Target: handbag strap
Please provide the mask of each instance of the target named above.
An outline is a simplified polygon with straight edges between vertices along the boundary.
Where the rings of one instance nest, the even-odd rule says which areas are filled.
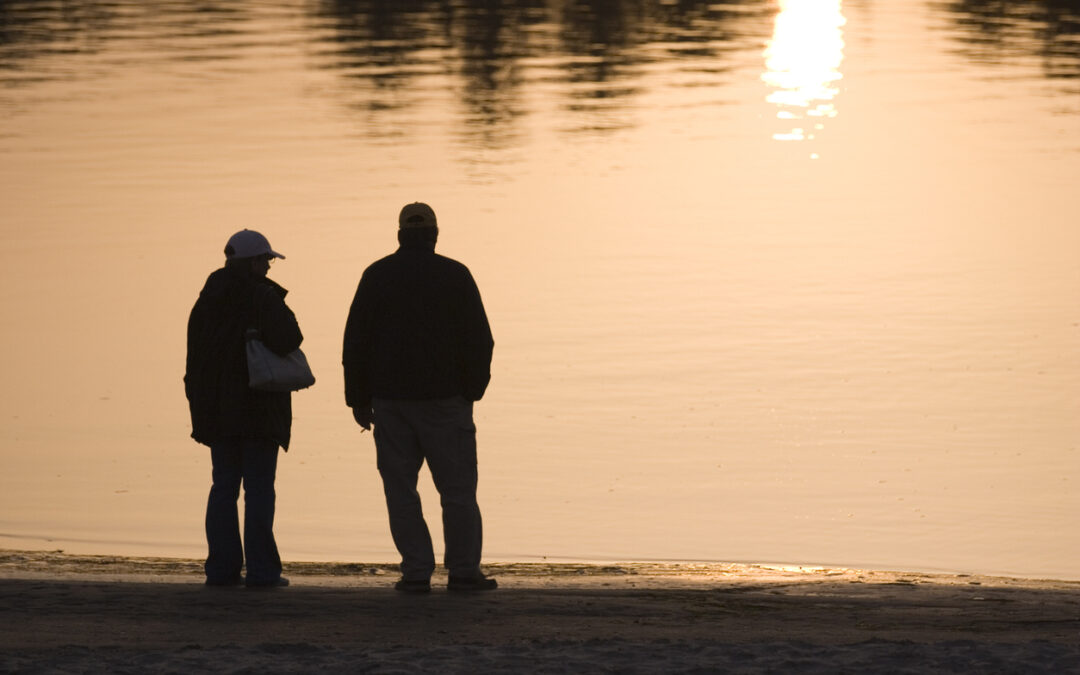
[[[256,339],[261,339],[261,326],[259,304],[259,295],[261,284],[255,283],[251,298],[252,306],[251,315],[253,316],[255,325],[245,329],[245,341]]]

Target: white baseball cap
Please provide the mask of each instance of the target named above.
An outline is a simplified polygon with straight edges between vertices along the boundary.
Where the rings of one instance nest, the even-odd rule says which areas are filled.
[[[233,259],[248,258],[263,255],[269,255],[274,258],[285,259],[285,256],[272,250],[269,242],[266,237],[257,231],[244,229],[231,236],[225,248],[226,259]]]

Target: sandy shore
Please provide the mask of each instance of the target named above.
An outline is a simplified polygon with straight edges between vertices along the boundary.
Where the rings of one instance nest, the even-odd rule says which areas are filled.
[[[771,673],[904,672],[1057,673],[1080,672],[1080,582],[832,569],[794,569],[735,564],[673,565],[639,563],[604,566],[560,564],[491,564],[486,570],[500,580],[501,589],[490,594],[447,594],[438,575],[431,595],[406,597],[389,588],[397,574],[391,565],[288,563],[285,570],[293,585],[283,590],[212,589],[203,586],[200,560],[86,556],[0,550],[0,671],[7,672],[597,672],[728,672]]]

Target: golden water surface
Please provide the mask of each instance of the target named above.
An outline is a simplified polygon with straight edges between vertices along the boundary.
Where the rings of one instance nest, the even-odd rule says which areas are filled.
[[[486,558],[497,559],[767,561],[1080,578],[1080,239],[1080,13],[1059,0],[969,1],[846,0],[418,2],[250,0],[220,5],[174,1],[0,4],[0,355],[0,547],[199,557],[204,551],[202,517],[210,474],[208,451],[191,440],[182,384],[186,314],[232,232],[258,228],[286,258],[270,271],[290,292],[319,384],[294,396],[294,445],[279,463],[277,535],[285,559],[394,561],[370,434],[360,434],[343,402],[339,344],[349,303],[363,267],[394,249],[397,210],[407,201],[428,201],[441,221],[440,252],[467,263],[480,285],[496,339],[492,385],[477,409]],[[438,538],[438,502],[425,473],[422,492]]]

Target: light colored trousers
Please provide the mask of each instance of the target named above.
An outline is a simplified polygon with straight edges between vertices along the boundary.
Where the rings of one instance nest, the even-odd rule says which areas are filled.
[[[395,400],[375,398],[372,403],[378,469],[382,477],[393,540],[402,558],[401,569],[404,579],[428,579],[436,566],[431,538],[423,513],[417,487],[419,470],[426,459],[441,500],[445,546],[444,565],[452,576],[471,577],[479,574],[482,544],[482,520],[476,499],[477,479],[476,429],[473,420],[473,403],[461,397],[431,400]]]

